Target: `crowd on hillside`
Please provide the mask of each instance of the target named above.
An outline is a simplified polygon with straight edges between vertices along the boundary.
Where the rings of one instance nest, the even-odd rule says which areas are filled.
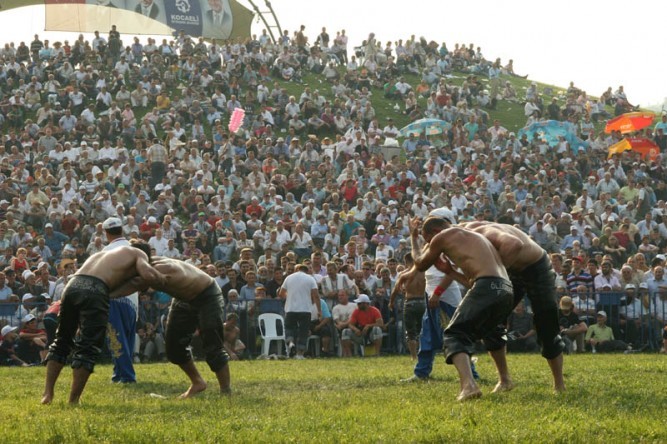
[[[596,131],[596,123],[634,108],[621,87],[594,99],[571,84],[565,95],[547,101],[534,82],[523,92],[507,80],[517,76],[512,65],[486,59],[478,46],[458,44],[453,48],[420,37],[383,44],[372,33],[359,47],[350,45],[344,30],[307,36],[305,26],[273,43],[266,33],[243,41],[209,43],[180,33],[173,40],[127,39],[114,28],[105,36],[53,44],[36,36],[30,44],[8,42],[0,52],[0,120],[4,137],[0,149],[0,287],[0,320],[22,328],[17,337],[9,326],[2,350],[3,363],[11,362],[12,339],[24,341],[37,361],[55,325],[58,301],[69,276],[90,255],[102,250],[106,243],[102,222],[112,215],[122,219],[125,237],[146,239],[158,255],[182,259],[207,271],[222,287],[230,315],[227,346],[232,355],[254,353],[257,317],[265,300],[275,299],[283,279],[300,263],[308,264],[330,309],[341,299],[367,294],[382,313],[390,349],[402,350],[401,307],[389,310],[388,299],[409,248],[409,222],[412,217],[426,217],[433,208],[450,207],[461,221],[486,220],[518,225],[553,256],[561,293],[574,298],[580,319],[595,312],[600,291],[622,291],[647,287],[648,297],[628,297],[617,318],[620,331],[633,322],[653,335],[667,320],[667,296],[663,291],[667,226],[665,173],[666,156],[650,161],[632,153],[607,159],[607,148],[623,136]],[[553,148],[539,138],[519,138],[491,116],[499,101],[523,103],[527,123],[548,119],[571,121],[590,148],[573,150],[564,139]],[[140,355],[156,358],[163,354],[162,325],[170,300],[166,294],[141,294],[138,328]],[[384,141],[400,136],[393,118],[378,119],[375,96],[393,100],[397,121],[434,117],[451,122],[450,130],[435,136],[411,135],[401,142],[405,155],[385,157]],[[336,310],[324,323],[314,322],[315,332],[330,338],[348,322]],[[665,150],[667,118],[642,132]],[[243,128],[230,135],[226,125],[234,108],[246,110]],[[319,75],[317,87],[300,83],[306,75]],[[452,75],[466,78],[459,86],[451,81]]]

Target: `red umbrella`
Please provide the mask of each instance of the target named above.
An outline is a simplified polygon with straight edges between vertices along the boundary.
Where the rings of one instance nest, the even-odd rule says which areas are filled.
[[[643,159],[649,158],[651,160],[655,160],[660,151],[658,146],[654,142],[649,139],[643,138],[626,138],[608,148],[608,157],[612,157],[613,154],[620,154],[625,151],[628,150],[634,151],[640,153]]]
[[[605,133],[610,133],[613,131],[619,131],[623,134],[640,130],[652,124],[655,114],[650,112],[629,112],[631,113],[626,113],[608,121],[605,128]]]

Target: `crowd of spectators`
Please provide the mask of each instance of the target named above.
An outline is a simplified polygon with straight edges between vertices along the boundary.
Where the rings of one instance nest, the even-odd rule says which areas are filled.
[[[383,44],[372,34],[359,46],[351,48],[344,30],[307,37],[305,27],[272,43],[266,32],[243,41],[207,42],[180,34],[173,39],[125,42],[114,26],[106,38],[96,32],[91,42],[80,36],[73,44],[35,40],[0,48],[0,120],[4,137],[0,149],[0,281],[0,317],[9,324],[35,316],[36,332],[21,336],[40,352],[53,334],[60,296],[70,274],[90,255],[102,250],[106,243],[102,222],[111,215],[123,219],[125,237],[146,239],[158,255],[182,259],[206,270],[222,287],[229,317],[226,344],[233,356],[256,353],[256,327],[262,301],[276,298],[283,279],[300,263],[308,265],[331,312],[329,323],[313,320],[315,331],[329,337],[349,327],[356,297],[365,293],[382,314],[387,348],[402,351],[401,306],[392,312],[387,303],[409,247],[409,218],[426,217],[432,208],[450,207],[461,221],[480,219],[517,225],[552,255],[562,295],[574,296],[579,317],[594,315],[601,291],[649,291],[638,306],[627,303],[616,316],[625,323],[634,319],[650,331],[662,329],[667,314],[667,297],[663,290],[667,223],[664,155],[650,161],[630,152],[607,159],[607,148],[623,136],[596,131],[600,121],[633,108],[621,86],[594,99],[573,85],[549,102],[534,82],[524,91],[516,90],[513,62],[487,61],[479,47],[458,44],[453,48],[420,37]],[[564,139],[553,148],[540,138],[519,138],[491,116],[500,101],[523,103],[527,124],[542,119],[570,120],[590,148],[573,150]],[[170,302],[167,294],[141,294],[137,354],[146,359],[163,357],[162,323]],[[437,136],[411,135],[403,140],[404,155],[386,157],[385,141],[399,137],[395,121],[410,121],[431,116],[451,123],[451,129]],[[667,119],[664,115],[655,127],[641,131],[665,150]],[[235,107],[245,109],[244,127],[231,135],[225,126]],[[380,120],[375,96],[393,101],[389,117]],[[306,76],[316,76],[318,88],[303,83]],[[627,312],[631,305],[638,311],[633,319]]]

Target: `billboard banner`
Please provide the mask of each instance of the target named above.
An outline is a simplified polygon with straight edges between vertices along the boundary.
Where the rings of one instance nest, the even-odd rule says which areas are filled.
[[[253,16],[253,12],[234,0],[46,0],[46,30],[90,32],[97,30],[104,32],[114,23],[121,33],[138,34],[170,34],[174,31],[183,31],[189,35],[221,40],[249,37]]]

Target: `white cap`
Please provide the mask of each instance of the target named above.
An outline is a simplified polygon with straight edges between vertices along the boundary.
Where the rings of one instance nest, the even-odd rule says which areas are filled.
[[[370,303],[371,302],[369,297],[365,294],[360,294],[359,296],[354,302],[358,304],[359,303]]]
[[[45,228],[53,228],[53,225],[51,223],[47,223],[45,226]]]
[[[109,217],[111,218],[107,218],[103,223],[103,226],[102,226],[104,230],[107,230],[115,228],[120,227],[122,226],[122,222],[119,218],[113,217]]]
[[[17,330],[18,329],[17,327],[13,327],[9,325],[7,325],[3,327],[1,331],[1,334],[3,338],[8,335],[8,334]]]
[[[32,320],[36,319],[34,315],[32,314],[27,314],[22,318],[22,322],[25,323],[31,322]]]
[[[154,224],[152,223],[157,223],[157,219],[154,217],[152,216],[148,218],[148,223]]]

